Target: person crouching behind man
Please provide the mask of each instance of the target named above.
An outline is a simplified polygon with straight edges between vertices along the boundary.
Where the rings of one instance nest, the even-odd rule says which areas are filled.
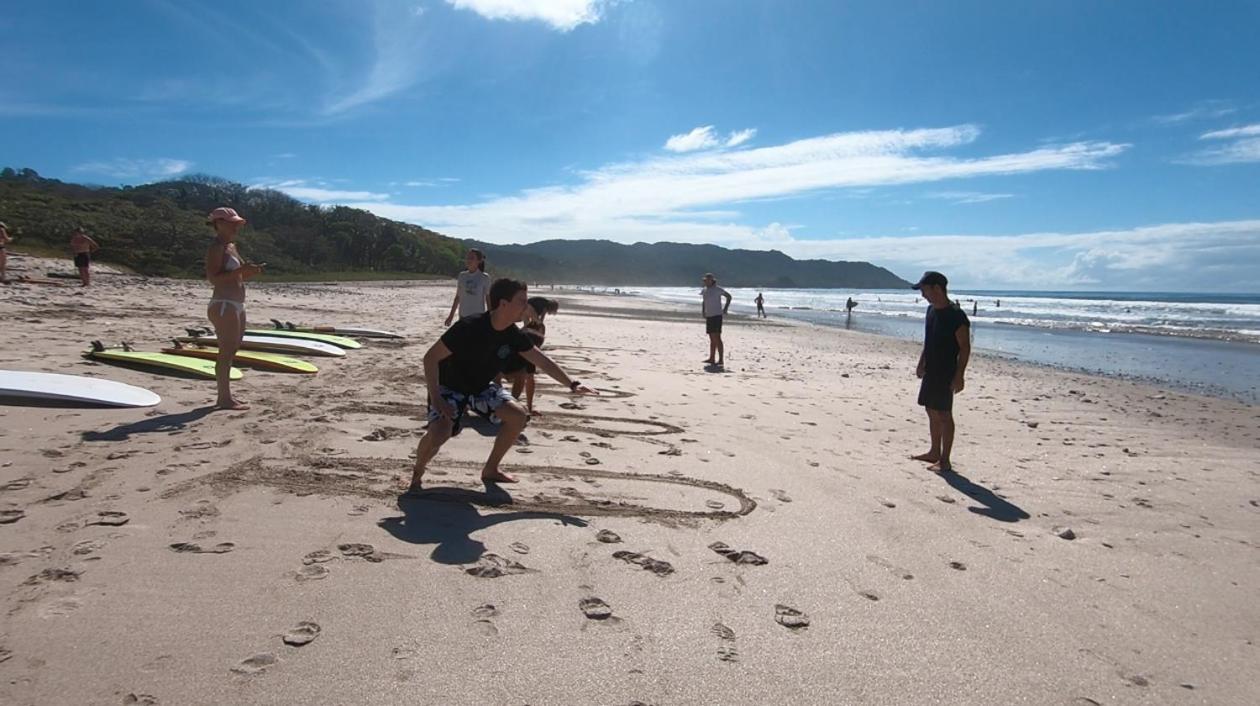
[[[516,353],[576,393],[598,394],[569,377],[555,362],[538,350],[516,325],[527,305],[527,286],[522,282],[505,278],[494,281],[489,290],[490,311],[461,319],[448,329],[426,353],[423,360],[425,378],[429,393],[428,428],[417,447],[417,458],[407,493],[420,492],[423,472],[444,443],[459,432],[462,419],[469,406],[475,403],[486,406],[502,420],[493,447],[481,473],[484,483],[514,483],[517,479],[499,470],[499,464],[525,427],[528,415],[526,409],[495,381],[512,354]]]
[[[915,373],[921,380],[918,403],[925,408],[928,416],[931,447],[929,451],[911,458],[932,464],[928,469],[939,474],[952,471],[950,456],[955,434],[955,425],[952,413],[953,396],[964,389],[964,375],[970,356],[969,321],[964,311],[949,300],[947,293],[947,278],[939,272],[927,271],[914,286],[929,303],[926,313],[924,343]]]

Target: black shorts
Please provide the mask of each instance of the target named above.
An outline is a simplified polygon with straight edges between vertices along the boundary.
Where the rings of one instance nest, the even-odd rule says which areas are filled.
[[[926,375],[921,382],[918,398],[918,404],[931,410],[951,412],[954,394],[952,388],[953,375],[948,376],[936,375]]]
[[[90,263],[90,255],[87,253],[77,253],[74,257],[74,263],[77,268],[81,268],[88,267]]]
[[[705,318],[707,334],[721,334],[723,316],[721,315],[707,317]]]
[[[504,375],[511,375],[523,371],[531,375],[536,374],[536,366],[528,361],[518,354],[513,353],[505,362],[503,368]]]

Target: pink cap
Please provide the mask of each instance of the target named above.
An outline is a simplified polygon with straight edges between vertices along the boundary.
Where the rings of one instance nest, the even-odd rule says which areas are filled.
[[[219,207],[210,212],[207,222],[212,224],[218,221],[223,221],[243,223],[247,220],[240,216],[234,209],[227,207]]]

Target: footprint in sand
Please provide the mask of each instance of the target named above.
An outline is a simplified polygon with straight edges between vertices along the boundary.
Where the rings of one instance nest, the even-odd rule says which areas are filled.
[[[792,502],[792,498],[784,491],[780,489],[770,489],[771,495],[777,500],[784,503],[788,503]]]
[[[736,636],[735,632],[730,628],[719,621],[712,626],[710,631],[722,641],[725,643],[734,643]],[[738,661],[738,652],[733,644],[721,644],[717,650],[718,658],[720,661],[733,663]]]
[[[496,578],[508,575],[535,573],[536,571],[510,559],[491,553],[487,553],[482,556],[478,565],[465,569],[465,573],[478,578]]]
[[[810,624],[810,620],[806,614],[801,611],[783,604],[776,604],[775,609],[776,614],[775,618],[776,622],[790,629],[795,630],[807,628]]]
[[[199,544],[188,542],[179,542],[169,545],[170,549],[178,553],[206,553],[221,554],[230,552],[235,548],[235,544],[231,542],[227,542],[219,543],[211,547],[203,547]]]
[[[317,623],[310,621],[301,621],[295,627],[291,629],[282,637],[282,641],[288,645],[298,647],[308,644],[317,638],[321,631],[321,627]]]
[[[305,555],[302,561],[304,565],[308,565],[317,563],[321,563],[331,561],[334,557],[329,550],[316,550]]]
[[[325,566],[321,564],[312,564],[304,566],[294,574],[294,578],[299,582],[304,582],[325,579],[330,573],[329,569]]]
[[[81,576],[82,572],[66,568],[48,568],[33,576],[24,581],[22,585],[37,585],[42,583],[61,582],[77,582]]]
[[[619,535],[610,530],[605,529],[600,531],[596,534],[596,538],[599,542],[606,543],[619,543],[622,541]]]
[[[867,555],[867,560],[890,571],[904,580],[911,580],[914,578],[913,574],[901,567],[896,566],[886,559],[877,555]]]
[[[720,501],[710,499],[705,502],[706,507],[717,510],[723,509],[725,505]]]
[[[83,603],[80,599],[72,597],[68,597],[56,600],[42,607],[39,611],[40,617],[45,618],[63,617],[67,616],[83,607]]]
[[[883,497],[879,497],[875,499],[882,505],[886,507],[891,509],[896,507],[896,504],[892,501]]]
[[[950,567],[956,570],[963,571],[967,570],[966,566],[963,562],[957,561],[950,561],[949,564]]]
[[[764,565],[769,563],[767,559],[751,551],[745,550],[736,550],[722,542],[715,542],[709,545],[710,549],[726,558],[732,562],[738,564]]]
[[[488,637],[496,636],[499,632],[492,619],[500,614],[497,607],[492,604],[487,603],[479,606],[470,611],[472,616],[476,619],[474,622],[474,628],[478,633]]]
[[[137,693],[133,692],[124,697],[123,702],[124,706],[155,706],[160,703],[157,697],[149,694]]]
[[[519,554],[525,555],[530,553],[530,547],[523,543],[518,541],[511,544],[509,546],[512,550]]]
[[[85,522],[85,526],[99,525],[100,526],[121,526],[127,524],[130,519],[127,513],[119,511],[99,511],[95,517]]]
[[[613,553],[613,557],[631,564],[637,565],[646,570],[650,571],[658,576],[665,576],[673,573],[674,569],[670,563],[665,561],[656,559],[639,553],[622,550]]]
[[[605,620],[612,616],[612,609],[606,602],[599,598],[595,597],[588,597],[579,600],[579,607],[583,613],[588,619],[597,620]]]
[[[344,556],[352,558],[356,557],[360,557],[370,562],[378,563],[383,560],[376,552],[373,545],[362,543],[344,543],[338,545],[338,549]]]
[[[858,591],[857,594],[871,601],[879,601],[880,597],[872,591]]]
[[[260,673],[279,662],[273,653],[259,653],[243,660],[237,665],[231,668],[232,672],[245,675],[252,675]]]
[[[956,499],[952,497],[945,495],[939,495],[935,497],[943,503],[952,504],[956,504]]]
[[[82,540],[73,545],[71,552],[73,555],[80,556],[90,555],[103,548],[106,544],[99,540]]]

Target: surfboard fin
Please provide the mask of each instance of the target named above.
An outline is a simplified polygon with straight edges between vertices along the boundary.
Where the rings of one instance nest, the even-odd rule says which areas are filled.
[[[94,340],[90,342],[92,352],[102,352],[106,349],[103,344],[100,340]]]
[[[291,322],[285,322],[287,329],[291,331],[296,331],[297,327]]]
[[[284,323],[277,319],[273,318],[269,320],[273,323],[274,328],[282,331],[285,327]]]
[[[129,342],[123,341],[122,340],[121,345],[122,349],[127,352],[131,352],[134,350]]]

